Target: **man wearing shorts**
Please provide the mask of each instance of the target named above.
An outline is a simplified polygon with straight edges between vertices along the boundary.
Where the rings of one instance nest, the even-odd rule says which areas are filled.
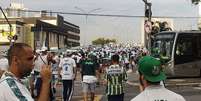
[[[97,80],[96,76],[98,73],[98,67],[99,67],[95,61],[93,61],[93,55],[91,54],[89,54],[87,58],[88,59],[86,59],[82,61],[80,67],[81,65],[81,72],[83,76],[82,75],[83,93],[84,101],[88,101],[87,100],[90,94],[90,97],[91,101],[94,101],[95,91],[96,84]]]

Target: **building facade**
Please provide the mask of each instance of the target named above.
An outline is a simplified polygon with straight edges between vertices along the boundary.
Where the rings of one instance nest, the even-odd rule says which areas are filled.
[[[30,45],[35,49],[40,49],[43,47],[47,47],[48,49],[55,48],[59,49],[64,48],[79,46],[80,44],[80,30],[79,26],[73,24],[64,20],[63,16],[57,15],[56,17],[48,15],[47,15],[46,11],[41,11],[40,16],[24,16],[29,14],[23,12],[24,8],[19,5],[18,4],[16,9],[16,7],[11,7],[4,10],[5,14],[7,15],[8,19],[12,26],[12,32],[11,34],[19,36],[16,42],[22,42],[26,43]],[[4,17],[2,16],[0,19],[0,44],[3,45],[9,45],[10,42],[7,37],[8,37],[10,30],[9,31],[9,26]],[[16,6],[16,5],[17,4],[13,5]],[[18,14],[21,13],[23,14]]]
[[[32,27],[32,32],[34,32],[34,38],[35,48],[37,49],[44,46],[47,46],[48,50],[49,49],[56,47],[59,49],[62,48],[66,48],[79,46],[80,44],[79,39],[80,41],[80,33],[79,26],[73,24],[63,20],[63,17],[58,15],[56,21],[57,19],[56,24],[52,24],[47,22],[47,19],[46,21],[41,20],[37,20],[35,26]]]

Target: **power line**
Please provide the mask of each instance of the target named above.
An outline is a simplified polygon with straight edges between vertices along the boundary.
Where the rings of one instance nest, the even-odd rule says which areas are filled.
[[[144,18],[144,16],[138,15],[123,15],[109,14],[98,14],[92,13],[88,14],[82,13],[66,12],[51,11],[47,11],[45,10],[44,9],[45,13],[53,14],[57,14],[72,15],[82,15],[87,16],[85,15],[90,16],[95,16],[110,17],[119,17],[134,18]],[[152,18],[177,18],[175,19],[182,18],[188,18],[193,19],[198,18],[196,19],[200,18],[201,18],[201,17],[186,16],[152,16]],[[35,10],[19,10],[21,11],[25,12],[29,12],[40,13],[44,11]],[[8,10],[18,11],[20,11],[16,9],[10,9]]]

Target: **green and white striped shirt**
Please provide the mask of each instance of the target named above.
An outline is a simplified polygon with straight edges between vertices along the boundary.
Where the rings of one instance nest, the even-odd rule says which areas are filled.
[[[15,77],[14,76],[12,73],[8,72],[4,72],[4,73],[1,78],[0,81],[0,90],[1,88],[0,95],[0,101],[34,101],[34,100],[31,95],[31,94],[28,89],[27,89],[25,85],[24,85]]]
[[[116,65],[112,65],[107,68],[106,69],[105,79],[107,80],[106,94],[109,95],[119,95],[123,93],[124,93],[124,83],[127,79],[127,75],[125,70],[122,66],[121,68],[118,64],[114,64]]]

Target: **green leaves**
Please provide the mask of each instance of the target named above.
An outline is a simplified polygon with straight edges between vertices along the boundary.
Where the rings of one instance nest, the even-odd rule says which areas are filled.
[[[116,43],[118,41],[115,39],[107,39],[103,38],[99,38],[93,41],[92,42],[93,45],[102,45],[110,43]]]

